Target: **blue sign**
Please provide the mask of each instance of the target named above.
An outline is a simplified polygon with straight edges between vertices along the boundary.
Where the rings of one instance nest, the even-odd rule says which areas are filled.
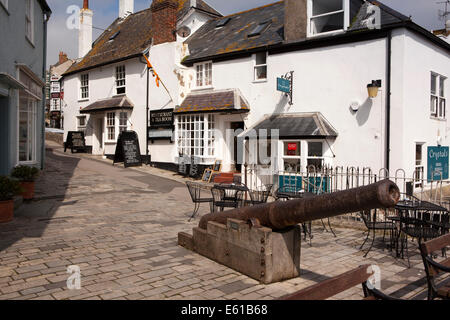
[[[427,165],[428,179],[429,181],[434,180],[432,181],[441,180],[445,180],[449,179],[449,147],[428,147],[428,161]]]
[[[287,79],[281,78],[277,78],[277,90],[286,93],[290,93],[291,91],[291,81]]]

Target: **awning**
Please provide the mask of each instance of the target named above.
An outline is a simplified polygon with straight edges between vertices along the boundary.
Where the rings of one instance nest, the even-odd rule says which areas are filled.
[[[105,99],[99,100],[92,104],[84,108],[80,112],[81,114],[85,114],[102,112],[115,110],[120,109],[133,109],[134,105],[126,96],[119,96],[121,97],[116,97]]]
[[[227,90],[218,90],[204,91],[196,93],[190,93],[181,104],[182,105],[176,107],[174,111],[175,114],[197,113],[223,112],[230,113],[245,113],[249,112],[249,104],[245,98],[244,98],[239,89],[229,89]]]
[[[1,72],[0,75],[0,83],[4,83],[5,84],[9,87],[13,89],[25,89],[26,87],[26,86],[16,79],[8,74],[3,72]]]
[[[302,113],[280,114],[267,115],[261,120],[246,131],[241,134],[240,137],[247,136],[251,130],[256,130],[257,135],[259,136],[260,130],[267,129],[267,135],[270,135],[272,129],[279,129],[279,139],[313,139],[336,138],[339,134],[319,111],[314,113]]]

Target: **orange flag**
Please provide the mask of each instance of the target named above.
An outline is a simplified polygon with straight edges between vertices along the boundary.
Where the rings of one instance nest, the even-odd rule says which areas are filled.
[[[152,69],[152,73],[153,77],[156,77],[156,79],[155,79],[157,87],[159,87],[160,83],[161,80],[159,76],[153,68],[153,67],[150,62],[146,55],[143,55],[147,63],[147,67],[150,69]]]

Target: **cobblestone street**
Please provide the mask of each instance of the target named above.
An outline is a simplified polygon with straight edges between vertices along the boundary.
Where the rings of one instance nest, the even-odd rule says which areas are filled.
[[[407,260],[397,259],[377,241],[366,259],[359,247],[364,239],[362,230],[336,228],[337,237],[323,231],[319,225],[313,227],[312,247],[306,242],[302,243],[302,274],[299,278],[269,285],[262,285],[246,276],[178,246],[177,234],[182,231],[190,233],[200,220],[187,221],[194,207],[182,179],[173,174],[147,167],[128,169],[111,165],[111,161],[90,158],[85,155],[63,153],[62,149],[52,144],[47,146],[46,170],[41,175],[37,183],[36,201],[23,204],[15,213],[14,222],[0,225],[0,299],[274,299],[339,274],[366,263],[378,264],[382,272],[382,290],[397,297],[426,299],[426,280],[417,246],[411,245],[411,269],[407,268]],[[81,267],[81,290],[68,290],[66,282],[68,277],[67,268],[70,264]],[[363,289],[359,286],[334,297],[338,299],[361,299]],[[200,216],[210,207],[201,205]]]

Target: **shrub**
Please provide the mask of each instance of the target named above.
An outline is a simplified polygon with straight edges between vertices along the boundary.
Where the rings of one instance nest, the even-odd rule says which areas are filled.
[[[5,176],[0,176],[0,201],[4,201],[11,200],[14,196],[18,194],[22,191],[19,182],[15,180],[9,178]]]
[[[35,181],[39,174],[39,170],[37,168],[23,165],[22,165],[15,167],[12,171],[11,176],[23,182],[31,182]]]

